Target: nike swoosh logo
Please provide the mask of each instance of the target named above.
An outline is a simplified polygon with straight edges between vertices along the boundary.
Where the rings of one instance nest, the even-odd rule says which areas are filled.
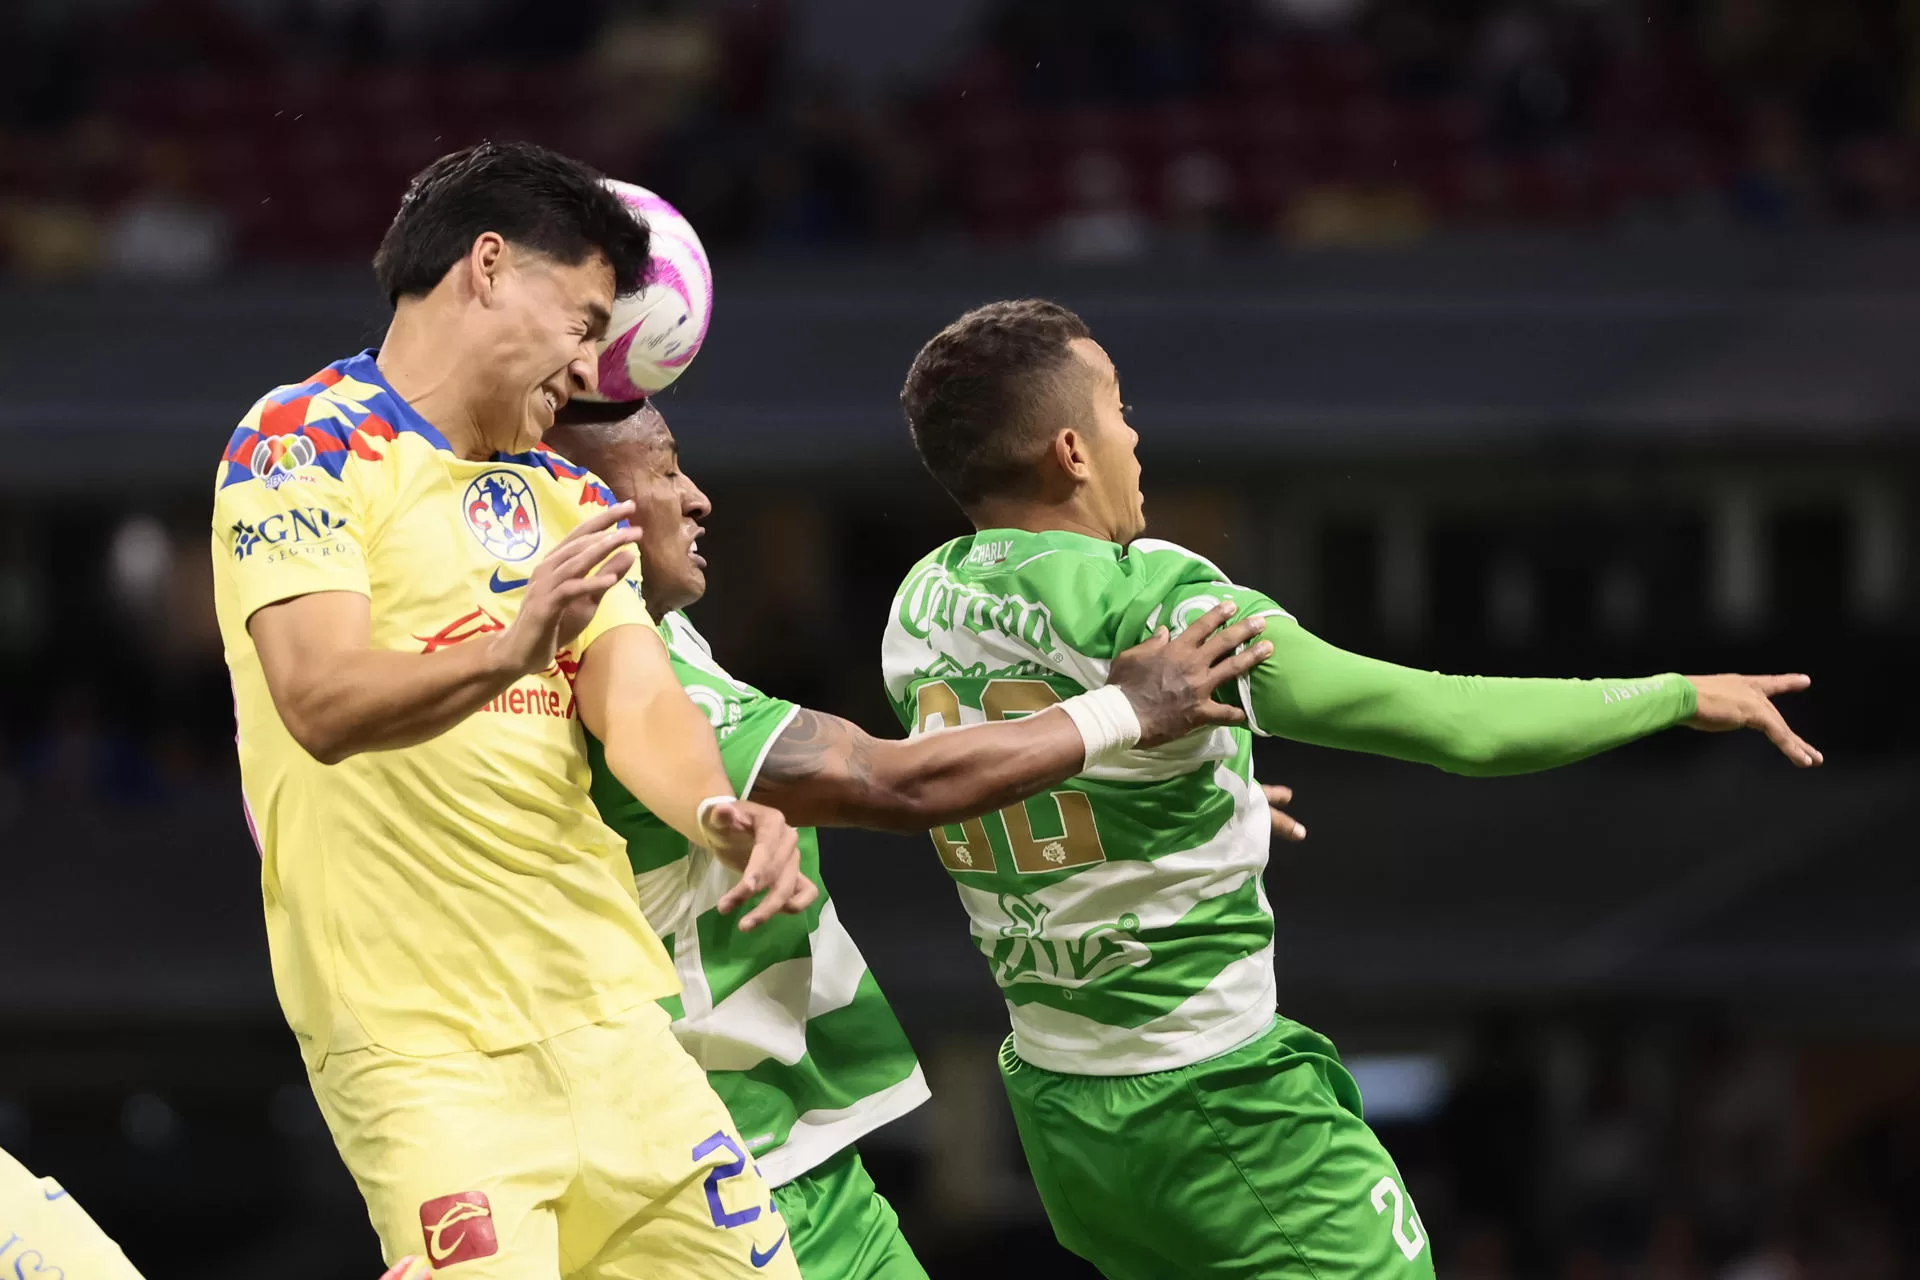
[[[63,1188],[56,1188],[52,1190],[44,1191],[44,1196],[46,1201],[51,1202],[66,1197],[69,1193]]]
[[[515,590],[527,585],[530,578],[502,579],[501,570],[495,568],[489,582],[490,589],[496,593],[503,593]]]
[[[775,1256],[787,1239],[787,1232],[783,1229],[781,1234],[770,1248],[763,1254],[758,1250],[750,1247],[750,1260],[753,1267],[757,1269],[764,1268]]]

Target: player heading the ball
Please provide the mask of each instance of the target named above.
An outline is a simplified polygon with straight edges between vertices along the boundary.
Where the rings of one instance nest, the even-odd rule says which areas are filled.
[[[584,734],[591,727],[615,775],[683,836],[711,849],[736,878],[721,897],[744,929],[812,902],[792,830],[776,810],[736,799],[705,718],[681,690],[644,603],[628,512],[596,478],[540,446],[558,408],[597,385],[597,348],[616,298],[642,285],[649,260],[648,227],[586,166],[530,144],[484,144],[439,159],[414,178],[373,262],[395,314],[382,344],[266,394],[244,417],[217,470],[212,536],[218,614],[235,690],[243,792],[262,855],[262,887],[276,987],[325,1119],[364,1196],[389,1263],[411,1253],[465,1278],[796,1276],[783,1222],[719,1100],[673,1037],[657,1000],[678,990],[671,962],[640,913],[621,840],[594,813]]]
[[[1431,1277],[1431,1249],[1398,1170],[1361,1118],[1358,1092],[1327,1039],[1277,1014],[1272,913],[1261,882],[1268,851],[1267,807],[1251,771],[1253,733],[1425,762],[1458,773],[1496,776],[1558,767],[1672,726],[1762,729],[1797,766],[1821,757],[1787,728],[1767,695],[1806,687],[1805,676],[1656,676],[1590,681],[1459,677],[1409,669],[1344,652],[1310,635],[1279,605],[1182,547],[1147,538],[1136,445],[1114,364],[1077,315],[1049,301],[997,302],[967,313],[930,340],[913,361],[901,398],[921,458],[977,528],[919,561],[895,597],[882,648],[887,692],[904,725],[918,728],[1001,719],[1104,684],[1113,655],[1164,624],[1176,627],[1224,599],[1265,620],[1273,653],[1228,691],[1247,720],[1089,767],[1050,799],[933,832],[1011,1014],[1001,1068],[1023,1147],[1059,1241],[1116,1280],[1187,1276],[1348,1280]]]

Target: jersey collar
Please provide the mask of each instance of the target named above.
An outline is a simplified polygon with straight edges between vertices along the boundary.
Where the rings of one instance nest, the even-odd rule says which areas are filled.
[[[394,409],[389,422],[396,430],[413,432],[428,440],[436,449],[450,454],[454,452],[445,436],[392,387],[377,365],[378,348],[368,348],[336,365],[342,374],[373,385],[381,390]],[[573,465],[543,444],[536,444],[532,450],[520,453],[493,452],[485,461],[539,467],[558,478],[582,479],[590,473]],[[612,504],[613,496],[605,486],[595,484],[592,488],[605,499],[602,505]]]
[[[368,348],[342,362],[338,367],[343,375],[378,387],[391,405],[392,413],[383,415],[395,429],[420,435],[437,449],[452,453],[450,443],[442,433],[390,385],[377,365],[378,348]]]
[[[969,549],[988,547],[997,542],[1007,542],[1020,554],[1030,554],[1037,549],[1074,551],[1082,554],[1117,560],[1124,558],[1125,549],[1117,543],[1070,531],[1060,530],[1033,531],[1014,528],[981,529],[970,538]]]

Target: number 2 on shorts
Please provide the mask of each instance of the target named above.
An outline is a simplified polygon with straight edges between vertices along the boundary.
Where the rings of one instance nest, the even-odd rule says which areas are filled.
[[[1392,1231],[1395,1242],[1408,1260],[1416,1258],[1427,1243],[1423,1225],[1416,1211],[1411,1211],[1407,1198],[1392,1176],[1384,1176],[1372,1187],[1371,1202],[1377,1214],[1385,1212],[1390,1198],[1393,1206]]]
[[[717,1227],[733,1228],[745,1225],[759,1219],[762,1207],[756,1205],[736,1212],[726,1212],[719,1193],[719,1182],[740,1175],[745,1169],[747,1158],[736,1143],[724,1132],[718,1132],[694,1147],[691,1159],[699,1161],[722,1147],[734,1157],[730,1163],[713,1166],[704,1182],[705,1193],[712,1220]]]

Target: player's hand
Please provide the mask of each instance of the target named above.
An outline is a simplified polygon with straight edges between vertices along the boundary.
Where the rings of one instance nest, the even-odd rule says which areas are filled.
[[[805,910],[817,897],[817,888],[801,869],[797,834],[778,810],[744,800],[714,805],[708,812],[702,834],[721,861],[741,872],[741,880],[720,899],[718,907],[723,914],[730,913],[764,890],[764,896],[741,920],[739,928],[747,932],[778,913],[796,914]]]
[[[577,637],[591,619],[605,593],[620,581],[633,564],[641,531],[636,527],[614,527],[634,510],[632,502],[621,502],[591,516],[560,541],[532,572],[520,613],[496,641],[509,668],[528,675],[551,668],[557,653]]]
[[[1823,755],[1791,730],[1770,699],[1777,695],[1801,691],[1810,686],[1810,677],[1803,674],[1756,676],[1725,674],[1687,677],[1696,690],[1696,714],[1687,722],[1690,727],[1709,732],[1722,732],[1746,728],[1763,732],[1796,767],[1816,767],[1823,763]]]
[[[403,1258],[381,1277],[381,1280],[430,1280],[430,1273],[426,1260],[410,1256]]]
[[[1122,687],[1141,725],[1140,747],[1153,747],[1175,740],[1200,727],[1243,724],[1246,717],[1240,709],[1211,700],[1217,687],[1246,673],[1272,653],[1272,645],[1264,640],[1249,644],[1266,625],[1261,617],[1226,626],[1238,606],[1229,601],[1214,606],[1174,639],[1163,626],[1149,638],[1114,657],[1108,683]]]
[[[1282,806],[1290,804],[1294,796],[1290,787],[1274,785],[1263,785],[1262,789],[1270,807],[1271,830],[1274,836],[1294,842],[1304,841],[1307,837],[1307,827],[1282,810]]]

